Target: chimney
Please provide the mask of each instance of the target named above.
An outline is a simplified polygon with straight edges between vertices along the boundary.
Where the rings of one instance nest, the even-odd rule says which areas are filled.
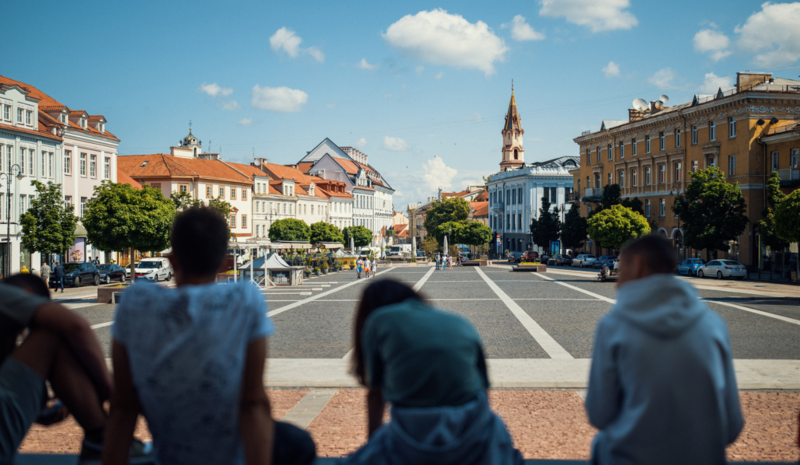
[[[629,122],[633,122],[638,121],[642,119],[644,115],[644,113],[638,110],[634,109],[629,109]]]
[[[769,80],[772,79],[772,73],[743,72],[737,72],[737,77],[736,88],[737,92],[740,92],[752,89],[752,88]]]

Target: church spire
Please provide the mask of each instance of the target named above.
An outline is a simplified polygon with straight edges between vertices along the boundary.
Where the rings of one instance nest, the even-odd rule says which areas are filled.
[[[524,167],[524,154],[523,139],[524,131],[521,125],[521,118],[517,108],[514,92],[514,85],[512,79],[512,91],[504,126],[501,132],[503,138],[502,161],[500,165],[503,171],[511,169]]]
[[[507,113],[505,120],[504,130],[522,130],[521,123],[521,119],[517,107],[515,99],[513,81],[512,79],[512,90],[511,97]]]

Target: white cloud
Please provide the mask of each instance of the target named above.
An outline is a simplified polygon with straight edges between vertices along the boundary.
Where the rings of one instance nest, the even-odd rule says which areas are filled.
[[[275,52],[282,50],[294,59],[301,53],[305,53],[311,55],[317,62],[324,62],[324,55],[318,47],[301,48],[302,39],[292,30],[285,27],[282,27],[273,34],[270,38],[270,46]]]
[[[602,31],[622,29],[629,29],[638,24],[636,17],[628,11],[624,11],[630,6],[629,0],[541,0],[542,7],[539,12],[540,16],[559,17],[564,17],[568,22],[588,27],[594,33]]]
[[[358,68],[372,71],[377,69],[380,65],[378,64],[369,64],[366,59],[367,58],[362,58],[362,60],[355,66]]]
[[[713,72],[705,74],[704,81],[700,89],[700,93],[707,94],[716,94],[718,90],[722,87],[728,87],[732,86],[732,78],[727,76],[716,76]]]
[[[751,53],[758,53],[753,58],[753,62],[756,66],[767,68],[794,65],[800,58],[800,26],[800,2],[779,4],[774,4],[767,2],[762,5],[762,11],[755,13],[748,18],[743,26],[735,28],[735,32],[741,34],[736,45],[741,49]]]
[[[332,109],[336,108],[337,106],[337,104],[335,103],[327,103],[326,106],[327,108]]]
[[[423,167],[424,171],[423,180],[429,191],[436,191],[440,188],[446,191],[452,189],[452,184],[453,178],[457,175],[458,171],[455,169],[447,166],[441,158],[436,157],[423,163]]]
[[[383,140],[383,148],[392,151],[408,151],[408,145],[406,141],[400,138],[385,136]]]
[[[612,77],[618,77],[620,74],[619,65],[612,61],[610,61],[607,66],[602,69],[602,71],[605,75],[605,76],[609,78]]]
[[[528,41],[543,40],[546,38],[544,34],[533,29],[530,25],[525,22],[526,18],[518,14],[512,20],[511,24],[503,24],[502,27],[511,27],[511,35],[514,40],[521,41]]]
[[[243,118],[236,123],[242,126],[250,126],[254,123],[253,122],[252,118]]]
[[[385,99],[391,99],[392,97],[392,93],[385,93],[384,96]]]
[[[673,89],[677,87],[674,83],[676,76],[674,71],[670,68],[665,68],[658,71],[652,76],[647,81],[653,84],[660,89]]]
[[[474,114],[466,117],[467,120],[471,120],[477,122],[477,123],[481,123],[483,121],[482,116],[479,112],[475,112]]]
[[[225,110],[233,111],[239,109],[240,107],[239,103],[234,100],[232,100],[227,102],[223,103],[222,108]]]
[[[233,93],[233,88],[224,88],[220,86],[216,83],[208,84],[205,82],[196,90],[199,92],[205,93],[212,97],[222,96],[225,97]]]
[[[481,21],[472,24],[459,15],[449,14],[444,10],[439,9],[431,11],[422,11],[414,15],[407,15],[391,25],[383,36],[388,43],[420,61],[437,65],[449,65],[457,68],[476,69],[484,72],[487,76],[495,73],[494,62],[503,60],[508,49],[503,40],[494,34],[487,24]]]
[[[442,78],[444,74],[443,72],[440,72],[435,75],[435,79],[440,79]]]
[[[366,139],[362,137],[355,143],[355,146],[360,149],[362,149],[366,146],[367,142],[367,140]]]
[[[732,53],[728,48],[730,43],[729,39],[724,33],[711,29],[703,29],[696,33],[693,40],[695,50],[702,53],[709,53],[713,61],[718,61],[728,56]]]
[[[416,72],[419,76],[424,70],[424,66],[420,65],[417,65],[415,69]]]
[[[252,91],[252,106],[259,109],[272,111],[285,112],[299,112],[308,99],[308,94],[303,91],[286,87],[278,87],[274,88],[255,85]]]

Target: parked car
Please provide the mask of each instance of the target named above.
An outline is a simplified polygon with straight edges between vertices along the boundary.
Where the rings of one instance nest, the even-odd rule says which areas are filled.
[[[154,258],[147,258],[140,261],[135,267],[135,279],[145,279],[151,281],[158,282],[163,279],[169,281],[172,276],[172,268],[168,259],[160,257]]]
[[[701,278],[706,276],[721,279],[728,277],[735,277],[741,280],[745,278],[747,274],[745,266],[734,260],[712,260],[697,270],[697,276]]]
[[[79,287],[83,284],[90,284],[99,285],[101,280],[99,271],[93,263],[89,262],[71,262],[64,265],[65,272],[64,281],[65,286]],[[53,275],[51,275],[50,282],[51,286],[55,286],[57,284],[56,279]]]
[[[120,266],[116,264],[104,264],[97,267],[100,274],[101,281],[107,284],[113,281],[117,281],[124,282],[126,278],[126,271]]]
[[[600,269],[605,268],[609,270],[613,270],[615,263],[620,259],[616,256],[608,256],[605,261],[604,259],[601,264]],[[595,263],[595,268],[597,268],[596,264],[602,260],[598,259]]]
[[[572,259],[570,256],[561,254],[556,254],[548,259],[548,265],[559,266],[570,266],[572,263]]]
[[[527,251],[525,252],[524,252],[520,255],[519,262],[535,262],[539,261],[539,256],[538,252],[531,251]]]
[[[125,266],[124,271],[125,269],[126,278],[129,279],[130,279],[131,264],[129,264]],[[138,266],[138,261],[133,267]]]
[[[581,254],[572,260],[572,267],[580,267],[582,268],[587,266],[591,266],[597,259],[596,255],[590,254]]]
[[[539,258],[538,260],[542,263],[546,264],[550,257],[549,254],[542,254]]]
[[[592,267],[597,269],[601,269],[605,265],[608,260],[612,260],[617,257],[614,255],[605,255],[601,256],[596,260],[592,263]]]
[[[698,269],[704,265],[705,261],[699,258],[687,258],[682,261],[677,267],[677,273],[683,275],[696,276]]]

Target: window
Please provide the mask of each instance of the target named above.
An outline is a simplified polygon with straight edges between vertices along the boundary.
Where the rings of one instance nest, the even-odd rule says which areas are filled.
[[[663,164],[658,166],[659,174],[659,184],[663,184],[666,182],[665,177],[666,165]]]
[[[607,185],[611,185],[613,183],[612,174],[613,173],[608,173],[607,176]]]
[[[729,161],[728,165],[728,176],[730,177],[735,176],[736,170],[736,157],[734,156],[729,156],[728,161]]]
[[[3,163],[5,154],[5,147],[4,145],[0,145],[0,172],[3,172],[5,169],[6,163]]]
[[[65,202],[68,207],[72,205],[72,197],[70,196],[65,196]]]
[[[613,160],[613,148],[611,144],[608,144],[607,148],[608,152],[608,161]]]
[[[650,201],[651,200],[647,199],[645,201],[645,216],[649,218],[651,215],[651,206]]]
[[[110,158],[105,156],[104,161],[104,179],[110,179]]]
[[[81,197],[80,214],[81,217],[84,217],[85,210],[86,208],[87,198],[85,197]]]
[[[631,186],[633,187],[637,187],[637,173],[636,169],[632,169],[631,172]]]
[[[97,159],[96,155],[90,155],[90,177],[95,178],[96,178],[96,169]]]
[[[188,193],[188,185],[184,184],[180,184],[179,187],[179,192],[182,193]]]
[[[681,146],[681,131],[680,129],[676,129],[675,132],[675,146],[676,148],[680,148]]]
[[[241,226],[243,229],[247,228],[247,215],[245,214],[243,214],[241,218]]]
[[[229,224],[231,228],[235,228],[236,226],[236,215],[235,213],[231,213],[230,216],[230,222]]]
[[[716,139],[716,129],[715,122],[710,120],[709,125],[709,141],[715,141]]]
[[[660,209],[659,214],[661,218],[665,217],[665,207],[666,205],[665,200],[666,199],[662,198],[660,200]]]
[[[779,167],[779,153],[778,151],[774,151],[772,152],[771,153],[771,171],[778,171]]]
[[[31,110],[27,110],[26,113],[26,124],[28,125],[32,125],[32,112]]]
[[[237,197],[237,190],[235,187],[231,187],[230,190],[230,198],[231,200],[235,200]]]
[[[81,153],[80,156],[80,175],[84,177],[87,175],[87,154],[85,153]]]
[[[244,187],[242,190],[241,196],[241,200],[246,201],[247,199],[247,191]]]
[[[260,226],[258,225],[256,225],[256,237],[260,237]]]
[[[691,172],[693,172],[693,173],[698,171],[698,161],[692,161],[691,166]]]
[[[590,164],[591,164],[591,158],[590,149],[587,148],[586,151],[586,157],[587,165]]]
[[[735,138],[736,136],[736,118],[734,117],[729,117],[728,120],[728,137],[731,138]]]
[[[312,216],[314,213],[314,205],[310,205],[310,212]]]
[[[20,168],[20,170],[24,175],[25,171],[25,167],[26,149],[24,148],[20,148],[20,164],[19,162]]]
[[[637,150],[637,141],[634,137],[632,140],[632,156],[636,156],[638,155]]]
[[[715,159],[713,156],[709,156],[708,158],[708,162],[707,166],[710,167],[716,166],[715,165]]]
[[[621,188],[623,188],[625,187],[624,182],[625,173],[624,171],[620,171],[619,174],[619,184]]]
[[[220,199],[224,199],[225,197],[225,187],[223,186],[219,186],[218,193],[219,191],[219,197]]]
[[[619,146],[619,155],[620,159],[624,159],[625,154],[624,149],[624,141],[620,141]]]
[[[601,150],[599,146],[596,150],[596,154],[597,162],[601,162]]]
[[[48,156],[48,175],[50,178],[54,178],[53,177],[54,153],[49,153]]]
[[[18,123],[22,123],[23,121],[23,110],[22,108],[18,108],[17,115],[17,121]]]
[[[32,176],[36,175],[35,174],[35,166],[34,149],[30,149],[28,150],[29,158],[29,174]]]
[[[511,200],[511,204],[516,204],[516,196],[517,192],[515,188],[511,193],[512,193]]]
[[[651,151],[651,139],[649,135],[647,136],[645,136],[645,145],[646,153],[650,153]]]
[[[674,182],[681,182],[682,164],[681,162],[676,162],[674,165]]]
[[[209,198],[213,198],[213,186],[209,185],[207,185],[206,188],[206,197]]]
[[[151,183],[150,186],[155,189],[161,189],[161,184],[159,183]]]
[[[18,215],[21,217],[25,212],[26,211],[25,206],[26,195],[20,195],[19,198],[20,199]]]
[[[4,119],[8,121],[10,121],[11,117],[10,115],[11,113],[11,106],[9,105],[4,105]]]
[[[273,209],[273,202],[269,202],[269,211],[271,214],[274,210]]]
[[[659,133],[659,149],[660,151],[664,151],[666,147],[665,140],[665,134],[663,131]]]
[[[697,126],[693,125],[691,129],[691,133],[692,145],[697,145],[698,143],[698,133]]]

